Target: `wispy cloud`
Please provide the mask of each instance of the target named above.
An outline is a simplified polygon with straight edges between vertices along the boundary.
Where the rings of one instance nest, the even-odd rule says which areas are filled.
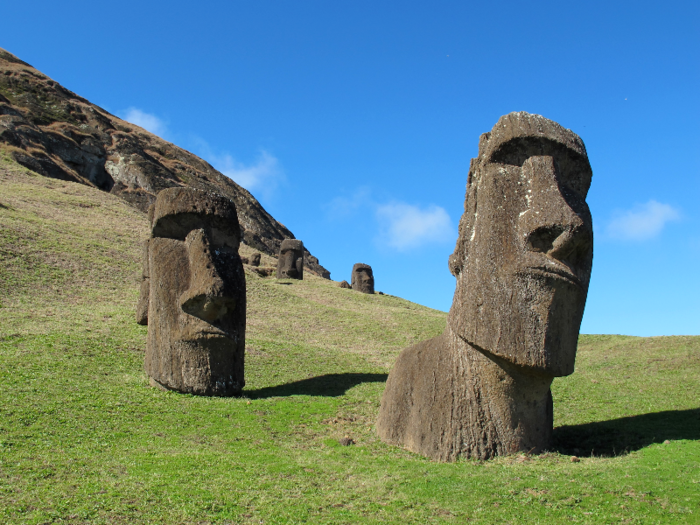
[[[376,216],[380,226],[379,240],[389,246],[399,251],[405,251],[428,244],[445,242],[456,238],[456,233],[449,215],[442,207],[431,205],[424,209],[408,204],[400,202],[392,202],[377,207]]]
[[[323,207],[331,219],[342,219],[350,216],[361,208],[368,205],[372,205],[371,192],[368,187],[364,186],[359,188],[349,197],[345,196],[337,197],[333,199]]]
[[[213,152],[206,142],[199,140],[199,146],[200,154],[218,170],[255,195],[261,194],[266,198],[270,198],[285,180],[285,174],[277,158],[265,150],[261,148],[255,161],[250,164],[242,163],[229,154]]]
[[[135,107],[131,107],[120,114],[121,118],[131,123],[141,127],[154,134],[163,137],[167,132],[167,126],[163,120],[153,114],[147,113]]]
[[[657,237],[668,222],[680,219],[680,212],[670,205],[651,200],[645,204],[637,205],[630,210],[618,212],[607,227],[607,233],[610,237],[625,240],[642,241]]]

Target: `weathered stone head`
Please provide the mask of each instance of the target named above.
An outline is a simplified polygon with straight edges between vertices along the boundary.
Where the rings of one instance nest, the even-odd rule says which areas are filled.
[[[279,279],[303,279],[304,252],[303,241],[295,239],[284,239],[281,244],[278,260],[276,277]]]
[[[352,268],[351,283],[352,289],[363,293],[372,294],[374,293],[374,281],[373,272],[371,266],[363,263],[356,263]]]
[[[591,214],[585,201],[592,174],[583,142],[576,134],[541,116],[519,112],[501,117],[490,133],[481,135],[478,158],[473,159],[468,176],[465,210],[460,222],[457,246],[448,263],[458,281],[444,334],[403,350],[389,376],[383,397],[377,427],[382,439],[439,460],[452,460],[460,456],[485,458],[522,451],[537,452],[547,449],[552,432],[553,412],[550,386],[554,377],[573,373],[578,335],[591,274],[593,241]]]
[[[234,202],[222,196],[188,188],[169,188],[160,192],[151,213],[152,238],[147,242],[148,288],[148,341],[144,367],[154,385],[192,394],[225,396],[239,394],[244,385],[244,365],[246,298],[245,279],[239,254],[240,230]]]
[[[473,159],[468,178],[465,211],[460,222],[458,244],[449,262],[450,270],[458,279],[449,321],[452,330],[471,345],[514,364],[556,376],[573,373],[577,340],[591,274],[593,242],[591,215],[585,200],[591,181],[592,173],[583,142],[573,132],[541,116],[518,112],[501,117],[490,133],[481,136],[478,159]]]

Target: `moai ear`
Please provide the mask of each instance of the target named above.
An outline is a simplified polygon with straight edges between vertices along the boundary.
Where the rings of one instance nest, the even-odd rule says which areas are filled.
[[[136,310],[136,322],[141,325],[148,325],[148,316],[150,289],[149,253],[149,240],[145,240],[142,246],[142,273],[139,298]]]

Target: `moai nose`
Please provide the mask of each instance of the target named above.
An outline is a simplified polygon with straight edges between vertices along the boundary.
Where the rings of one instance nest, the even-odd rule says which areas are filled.
[[[190,287],[180,296],[180,303],[183,311],[210,323],[215,323],[234,310],[235,306],[235,301],[225,295],[225,285],[216,267],[215,257],[208,236],[202,228],[190,232],[184,241],[188,251],[190,266]]]
[[[523,177],[530,183],[526,198],[528,205],[527,209],[521,213],[519,221],[519,231],[527,250],[533,252],[541,252],[570,266],[577,266],[580,258],[588,256],[592,242],[592,235],[590,213],[582,198],[563,186],[556,162],[551,156],[532,156],[523,163]]]

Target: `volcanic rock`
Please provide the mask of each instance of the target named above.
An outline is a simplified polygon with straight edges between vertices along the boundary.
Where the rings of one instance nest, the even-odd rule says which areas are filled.
[[[541,116],[520,112],[501,117],[490,133],[481,135],[478,158],[472,160],[456,249],[449,259],[449,268],[458,281],[445,333],[403,350],[389,376],[381,404],[377,428],[381,439],[437,460],[448,461],[462,456],[484,459],[499,455],[546,450],[552,434],[553,411],[550,387],[553,378],[573,373],[577,341],[591,273],[593,242],[591,214],[585,201],[592,175],[583,141],[573,132]]]
[[[148,305],[148,334],[145,367],[153,385],[166,389],[201,395],[229,396],[239,394],[244,385],[244,367],[246,304],[246,283],[242,264],[238,254],[240,231],[234,202],[225,197],[190,188],[168,188],[158,194],[152,216],[152,236],[145,245],[148,256],[144,263],[144,281],[150,284],[143,286],[138,308],[137,322],[144,304]]]
[[[249,192],[196,156],[137,126],[120,119],[72,92],[5,50],[0,49],[0,146],[20,164],[44,176],[81,183],[113,193],[144,212],[162,189],[173,187],[190,187],[223,195],[235,202],[243,243],[276,258],[283,240],[294,238],[293,233],[272,217]],[[306,268],[321,277],[330,278],[330,272],[320,265],[317,258],[306,251],[304,259]]]

